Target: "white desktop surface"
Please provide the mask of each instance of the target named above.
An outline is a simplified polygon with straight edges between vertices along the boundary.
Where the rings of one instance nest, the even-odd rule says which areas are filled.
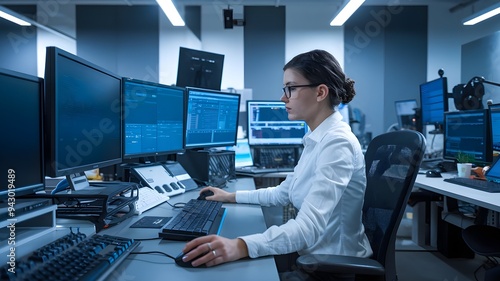
[[[261,280],[280,280],[273,257],[271,256],[254,259],[245,259],[209,268],[184,268],[176,265],[172,259],[159,254],[142,254],[140,255],[131,255],[115,269],[115,271],[105,280],[145,280],[149,281],[160,280],[216,280],[220,281],[229,280],[248,281]],[[263,232],[266,228],[265,222],[261,207],[257,205],[239,204],[226,204],[222,206],[228,210],[220,235],[229,238],[233,238],[243,235]],[[98,234],[106,234],[138,239],[158,237],[159,229],[135,228],[129,227],[143,216],[172,216],[178,212],[169,205],[165,203],[146,212],[139,216],[135,216],[118,225],[102,231]],[[158,240],[141,241],[135,252],[154,251],[161,251],[173,256],[178,256],[186,242],[180,241]],[[253,178],[240,178],[228,184],[227,191],[255,189]],[[174,196],[168,201],[172,204],[179,202],[186,202],[190,199],[198,197],[199,189]]]
[[[446,182],[443,180],[446,178],[456,177],[458,173],[454,172],[455,173],[442,173],[442,178],[438,178],[426,177],[426,175],[420,174],[417,176],[414,187],[423,189],[456,199],[476,205],[493,211],[500,212],[500,193],[491,193],[455,184]]]

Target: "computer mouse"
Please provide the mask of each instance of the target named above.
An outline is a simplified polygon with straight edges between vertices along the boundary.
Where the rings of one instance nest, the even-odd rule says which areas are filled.
[[[206,197],[214,195],[214,193],[210,190],[205,190],[207,191],[203,191],[202,194],[201,192],[198,198],[196,199],[201,200],[206,200]]]
[[[440,172],[437,170],[428,170],[426,173],[426,177],[442,177]]]
[[[182,251],[175,259],[175,263],[179,266],[183,267],[196,268],[203,268],[207,266],[204,264],[203,264],[199,266],[195,267],[192,265],[192,261],[193,261],[200,257],[204,255],[205,254],[203,254],[199,256],[194,259],[193,259],[188,262],[183,261],[182,258],[185,255]]]

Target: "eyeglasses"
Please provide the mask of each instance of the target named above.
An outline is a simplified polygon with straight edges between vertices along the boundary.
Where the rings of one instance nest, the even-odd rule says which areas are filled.
[[[299,85],[292,85],[286,86],[282,88],[285,96],[288,98],[292,97],[291,96],[291,92],[296,89],[294,88],[305,87],[316,87],[322,84],[320,83],[316,83],[318,84]]]

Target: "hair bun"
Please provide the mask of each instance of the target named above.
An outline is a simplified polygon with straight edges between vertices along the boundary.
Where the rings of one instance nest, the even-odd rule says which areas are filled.
[[[342,103],[346,104],[350,102],[356,94],[355,91],[354,87],[355,81],[349,78],[346,78],[346,79],[343,86],[344,86],[345,94],[342,98]]]

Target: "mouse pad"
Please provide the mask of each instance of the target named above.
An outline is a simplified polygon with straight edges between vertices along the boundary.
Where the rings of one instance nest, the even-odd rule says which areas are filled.
[[[132,228],[160,228],[164,226],[171,218],[171,217],[148,216],[145,216],[129,227]]]

